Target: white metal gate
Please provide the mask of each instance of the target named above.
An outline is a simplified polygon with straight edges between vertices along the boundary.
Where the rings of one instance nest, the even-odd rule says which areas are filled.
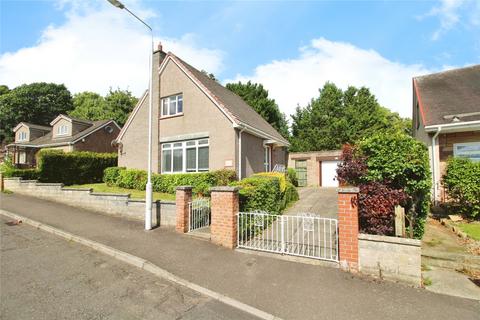
[[[188,232],[198,229],[204,228],[210,226],[210,212],[211,214],[210,205],[210,198],[199,198],[189,203],[189,220],[188,227],[189,225]]]
[[[307,213],[296,215],[276,215],[263,212],[240,212],[238,215],[238,247],[243,248],[304,257],[333,261],[338,261],[338,224],[337,219],[323,218],[311,213]]]

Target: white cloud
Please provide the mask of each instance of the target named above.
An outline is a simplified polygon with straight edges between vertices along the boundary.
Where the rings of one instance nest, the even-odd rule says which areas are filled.
[[[65,14],[67,20],[62,25],[49,27],[45,29],[37,44],[12,52],[3,53],[0,57],[0,83],[13,87],[26,83],[41,81],[63,83],[73,92],[77,92],[89,90],[105,94],[110,87],[129,88],[137,97],[148,87],[148,60],[150,44],[150,35],[141,24],[125,12],[102,2],[85,5],[85,1],[59,1],[59,7],[64,9],[65,5],[71,5]],[[203,48],[197,45],[193,34],[187,34],[178,39],[161,37],[164,50],[173,52],[195,65],[217,74],[221,72],[223,55],[222,51]],[[140,7],[135,1],[130,1],[138,14],[145,17],[154,17],[156,13]]]
[[[287,60],[277,60],[257,67],[252,75],[238,75],[233,79],[224,82],[240,81],[245,82],[249,80],[263,84],[279,105],[280,109],[288,115],[293,114],[297,104],[304,106],[314,97],[318,97],[318,89],[322,87],[325,82],[330,81],[344,89],[351,85],[359,87],[366,86],[375,94],[380,104],[387,107],[405,117],[411,117],[412,85],[412,77],[432,72],[422,65],[406,65],[388,60],[375,51],[362,49],[348,43],[330,41],[322,37],[311,41],[310,45],[301,48],[299,57]]]

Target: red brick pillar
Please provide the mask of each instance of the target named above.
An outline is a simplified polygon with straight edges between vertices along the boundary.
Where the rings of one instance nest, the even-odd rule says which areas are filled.
[[[338,189],[338,221],[339,243],[339,256],[340,266],[345,270],[352,272],[358,272],[358,236],[359,232],[358,211],[358,197],[359,189],[356,187],[342,187]]]
[[[192,200],[192,186],[180,186],[176,188],[176,231],[180,233],[184,233],[188,231],[189,215],[189,204]]]
[[[211,241],[216,244],[232,249],[236,247],[237,243],[237,216],[239,209],[239,196],[237,187],[229,187],[223,186],[221,187],[217,187],[211,188]]]

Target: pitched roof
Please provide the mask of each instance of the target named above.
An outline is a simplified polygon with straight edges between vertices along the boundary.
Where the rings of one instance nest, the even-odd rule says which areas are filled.
[[[278,141],[288,145],[288,141],[259,114],[240,97],[214,80],[211,79],[205,74],[184,61],[173,54],[169,52],[167,55],[183,66],[197,82],[199,82],[224,110],[237,124],[245,124],[254,128],[270,136]]]
[[[31,141],[22,143],[13,143],[16,145],[25,146],[44,147],[53,145],[57,146],[68,145],[79,139],[83,138],[94,131],[111,122],[117,124],[112,120],[101,120],[97,121],[89,121],[93,124],[84,130],[77,133],[71,136],[58,138],[53,138],[52,131],[43,136]]]
[[[27,122],[21,122],[12,130],[16,131],[15,129],[22,124],[27,126],[27,127],[39,130],[46,131],[51,131],[51,127],[47,126],[39,125]]]
[[[476,65],[469,67],[463,68],[432,74],[414,78],[414,84],[417,96],[422,113],[424,117],[423,121],[425,126],[431,125],[448,124],[448,123],[480,120],[480,65]]]

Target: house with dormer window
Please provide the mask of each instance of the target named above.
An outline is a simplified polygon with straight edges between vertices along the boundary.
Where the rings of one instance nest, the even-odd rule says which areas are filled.
[[[112,142],[118,135],[120,128],[113,120],[108,120],[92,121],[77,119],[61,114],[54,119],[49,126],[44,126],[21,121],[13,130],[15,134],[15,141],[7,146],[7,153],[17,167],[24,168],[35,167],[37,163],[37,156],[39,150],[46,149],[51,149],[62,150],[66,152],[75,151],[116,152],[116,149],[112,146]]]
[[[153,171],[161,174],[201,172],[222,169],[236,170],[239,179],[257,172],[271,171],[275,166],[282,167],[286,166],[288,141],[284,138],[250,106],[237,95],[172,53],[165,53],[160,46],[153,56],[152,84],[153,120],[152,124],[153,130]],[[119,166],[146,170],[147,164],[149,94],[148,90],[139,101],[117,138]]]
[[[448,157],[464,157],[476,161],[480,161],[480,65],[466,67],[413,78],[413,133],[415,138],[425,143],[429,150],[433,186],[432,191],[433,200],[436,202],[445,200],[447,196],[441,184],[441,179],[445,172]]]

